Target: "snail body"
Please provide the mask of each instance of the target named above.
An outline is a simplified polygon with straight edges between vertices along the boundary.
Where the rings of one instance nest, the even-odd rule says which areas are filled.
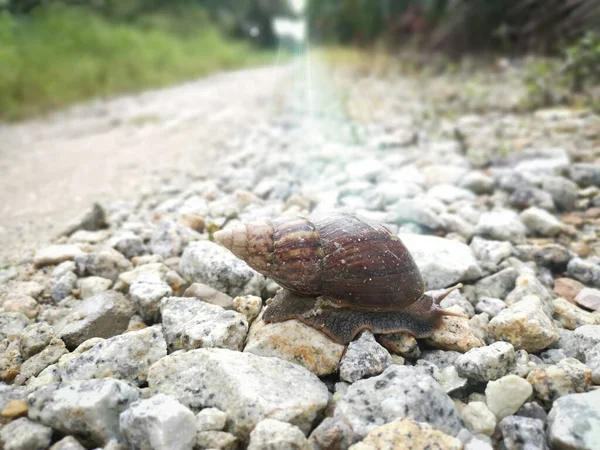
[[[336,341],[346,344],[364,328],[376,333],[388,333],[405,331],[419,338],[431,335],[438,324],[441,316],[449,313],[438,307],[439,303],[450,291],[435,299],[424,294],[425,286],[419,270],[408,250],[399,238],[393,235],[384,226],[351,214],[329,213],[313,215],[307,218],[294,216],[242,224],[214,233],[215,240],[227,248],[261,274],[271,277],[283,288],[270,302],[263,316],[265,322],[278,322],[295,318],[322,331]]]

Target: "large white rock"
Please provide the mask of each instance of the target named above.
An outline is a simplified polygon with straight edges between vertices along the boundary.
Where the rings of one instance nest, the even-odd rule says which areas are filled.
[[[138,385],[143,384],[146,380],[147,373],[151,365],[167,354],[166,343],[160,327],[154,326],[112,337],[101,342],[85,352],[58,365],[59,371],[63,381],[81,380],[108,377],[130,381]]]
[[[162,393],[174,396],[183,404],[193,409],[215,407],[228,414],[230,422],[230,431],[240,438],[246,440],[255,425],[263,419],[270,418],[290,423],[297,426],[305,433],[309,431],[314,421],[321,413],[327,405],[329,396],[326,386],[313,374],[301,366],[275,358],[270,358],[222,349],[195,349],[184,353],[175,353],[160,360],[151,367],[148,378],[148,383],[151,394]]]
[[[40,422],[62,433],[76,436],[85,444],[91,447],[102,446],[112,439],[120,439],[119,424],[119,414],[128,408],[129,404],[139,399],[140,391],[126,382],[109,378],[93,380],[77,381],[66,384],[55,383],[43,387],[29,395],[29,418]]]
[[[426,289],[438,289],[450,286],[460,281],[468,281],[477,279],[482,276],[482,272],[472,251],[468,245],[456,241],[438,237],[404,233],[400,233],[399,237],[406,246],[413,257],[425,281]]]

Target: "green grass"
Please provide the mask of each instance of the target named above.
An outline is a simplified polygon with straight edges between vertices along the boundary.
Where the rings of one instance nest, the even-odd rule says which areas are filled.
[[[134,23],[113,23],[86,9],[61,7],[39,10],[26,18],[16,18],[6,13],[0,13],[0,120],[6,121],[17,120],[67,106],[78,101],[161,86],[206,75],[212,72],[268,62],[273,58],[272,54],[253,49],[247,44],[225,39],[209,21],[201,9],[191,10],[177,16],[157,15],[140,18]]]

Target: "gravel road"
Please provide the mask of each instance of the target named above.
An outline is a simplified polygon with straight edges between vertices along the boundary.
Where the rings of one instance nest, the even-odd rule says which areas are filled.
[[[16,124],[0,125],[0,246],[0,261],[18,261],[41,243],[46,242],[58,233],[66,223],[94,201],[126,200],[139,197],[140,188],[153,177],[179,171],[186,171],[200,174],[210,169],[214,162],[236,149],[236,142],[255,124],[276,111],[283,80],[288,69],[274,66],[222,74],[168,88],[80,105],[48,117]]]

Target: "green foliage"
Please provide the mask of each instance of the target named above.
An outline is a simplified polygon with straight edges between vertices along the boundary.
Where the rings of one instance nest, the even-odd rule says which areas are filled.
[[[18,119],[92,97],[112,95],[116,93],[142,90],[204,75],[212,72],[264,61],[272,55],[259,54],[247,45],[226,40],[211,24],[203,10],[189,9],[170,16],[154,12],[137,17],[133,23],[112,22],[86,8],[55,6],[35,9],[30,15],[17,17],[8,13],[0,13],[0,119],[7,120]]]
[[[579,40],[565,49],[561,59],[537,61],[529,65],[526,79],[528,94],[528,107],[544,107],[559,104],[573,104],[579,106],[589,106],[596,109],[600,109],[600,34],[593,32],[588,32]]]

